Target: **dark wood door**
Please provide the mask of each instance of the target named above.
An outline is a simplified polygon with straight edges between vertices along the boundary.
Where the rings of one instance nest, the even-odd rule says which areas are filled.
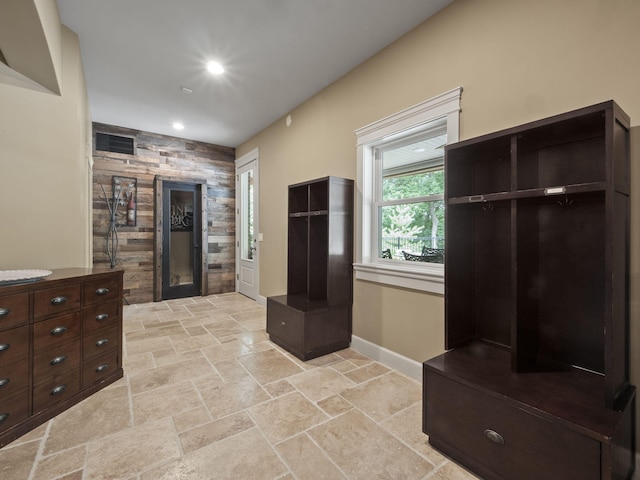
[[[170,299],[201,295],[202,290],[201,279],[201,229],[202,207],[201,203],[200,185],[191,183],[169,182],[163,182],[162,235],[162,299]]]

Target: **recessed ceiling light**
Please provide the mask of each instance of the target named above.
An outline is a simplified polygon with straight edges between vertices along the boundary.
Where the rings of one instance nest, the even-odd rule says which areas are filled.
[[[174,129],[178,130],[182,130],[186,127],[183,126],[185,125],[180,122],[174,122],[172,125]]]
[[[216,61],[209,61],[207,65],[207,70],[211,73],[219,75],[225,72],[225,70],[221,63],[220,63]]]
[[[218,62],[214,61],[210,61],[207,65],[207,69],[210,73],[214,74],[219,75],[225,72],[225,70],[223,66]]]

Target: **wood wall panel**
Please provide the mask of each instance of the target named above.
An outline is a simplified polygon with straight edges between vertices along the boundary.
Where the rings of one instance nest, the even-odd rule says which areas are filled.
[[[93,262],[95,267],[109,267],[109,260],[105,252],[105,236],[108,229],[109,216],[100,185],[110,194],[112,175],[137,178],[137,225],[133,227],[122,226],[118,229],[119,245],[117,268],[124,269],[124,297],[130,304],[153,301],[154,196],[153,182],[156,175],[188,179],[198,178],[207,180],[207,224],[209,241],[208,268],[208,294],[232,292],[235,288],[235,149],[226,147],[102,124],[93,123],[94,148],[93,153]],[[134,137],[136,146],[135,156],[95,150],[95,132]]]

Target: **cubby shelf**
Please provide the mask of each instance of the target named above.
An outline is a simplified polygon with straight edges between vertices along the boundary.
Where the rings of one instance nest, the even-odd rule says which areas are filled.
[[[353,253],[353,181],[336,177],[327,177],[288,186],[288,227],[287,294],[267,298],[267,329],[270,339],[303,360],[309,359],[348,347],[351,339],[352,269]]]
[[[445,347],[450,351],[424,363],[424,428],[432,444],[487,478],[629,478],[634,470],[635,430],[635,389],[629,382],[629,117],[612,101],[447,146],[445,156],[446,247],[445,280]],[[494,411],[505,412],[497,419]]]

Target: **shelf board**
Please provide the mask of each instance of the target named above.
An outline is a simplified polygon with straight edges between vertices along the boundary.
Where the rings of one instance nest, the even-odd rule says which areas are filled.
[[[308,217],[315,216],[328,215],[328,210],[316,210],[318,211],[313,211],[295,212],[289,213],[289,217]]]
[[[568,195],[600,191],[604,191],[606,186],[605,182],[591,182],[587,183],[553,186],[553,187],[536,188],[483,194],[449,198],[447,203],[451,205],[489,202],[502,201],[514,199],[542,197],[546,197],[560,195]]]

